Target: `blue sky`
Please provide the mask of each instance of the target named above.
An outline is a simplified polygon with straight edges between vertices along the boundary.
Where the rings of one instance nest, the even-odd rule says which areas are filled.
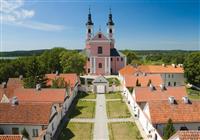
[[[1,47],[0,51],[27,50],[43,49],[57,47],[64,47],[70,49],[83,49],[85,46],[85,34],[86,29],[85,24],[87,20],[88,8],[91,7],[92,17],[94,24],[94,30],[98,31],[100,26],[103,32],[106,32],[106,23],[108,19],[109,7],[111,7],[115,24],[115,30],[116,48],[121,49],[146,50],[166,50],[176,49],[187,50],[200,50],[200,0],[166,0],[160,1],[156,0],[152,1],[148,0],[125,0],[113,1],[109,0],[93,1],[87,1],[50,0],[1,0],[1,6],[0,10],[1,14]]]

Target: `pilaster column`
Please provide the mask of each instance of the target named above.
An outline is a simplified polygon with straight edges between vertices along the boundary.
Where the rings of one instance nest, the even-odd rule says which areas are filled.
[[[94,57],[94,73],[96,73],[96,57]]]
[[[90,57],[90,73],[91,75],[93,70],[92,65],[92,57]]]
[[[109,74],[111,74],[111,57],[109,57],[108,60],[109,60],[108,67]]]
[[[104,61],[105,59],[105,75],[107,72],[107,57],[105,57]]]

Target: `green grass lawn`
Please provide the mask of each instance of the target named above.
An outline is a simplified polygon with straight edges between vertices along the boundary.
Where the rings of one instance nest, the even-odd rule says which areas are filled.
[[[69,115],[69,118],[94,118],[95,112],[95,106],[96,102],[92,101],[85,101],[79,100],[76,105],[75,108],[72,109]]]
[[[121,93],[120,92],[116,92],[114,93],[106,93],[105,95],[106,99],[122,99]]]
[[[88,93],[80,92],[78,94],[78,98],[83,99],[96,99],[96,94],[92,93]]]
[[[192,89],[187,89],[188,96],[190,99],[199,100],[200,100],[200,91],[199,91]]]
[[[77,140],[92,140],[93,134],[93,123],[86,123],[74,122],[70,122],[62,131],[59,137],[59,140],[70,140],[68,139]]]
[[[108,123],[109,135],[110,140],[141,140],[142,138],[138,129],[135,123],[131,122],[115,122],[113,123]]]
[[[108,101],[106,102],[106,106],[108,118],[127,118],[131,116],[131,115],[125,103],[121,100],[119,101]]]

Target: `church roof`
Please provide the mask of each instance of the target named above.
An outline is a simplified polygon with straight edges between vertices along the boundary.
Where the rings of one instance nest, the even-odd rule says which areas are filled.
[[[124,56],[124,54],[120,52],[115,48],[111,48],[110,51],[110,56]]]

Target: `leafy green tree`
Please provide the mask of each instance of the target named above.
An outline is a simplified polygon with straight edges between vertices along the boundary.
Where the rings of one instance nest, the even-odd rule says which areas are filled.
[[[190,54],[189,54],[186,59],[184,63],[184,73],[187,80],[187,82],[188,82],[197,86],[200,86],[200,52],[195,52]]]
[[[163,129],[163,134],[164,132],[163,138],[167,140],[168,139],[175,133],[175,129],[173,125],[173,123],[171,119],[169,119],[166,125]]]
[[[29,135],[26,129],[24,128],[21,133],[25,138],[29,139]]]
[[[53,80],[52,81],[52,88],[66,88],[67,87],[67,83],[65,82],[63,78],[59,77],[60,78],[57,78]]]
[[[39,58],[41,62],[42,66],[43,64],[46,71],[46,73],[55,73],[57,71],[62,72],[62,68],[60,62],[60,57],[59,57],[62,52],[67,50],[63,48],[53,48],[53,49],[45,51]]]
[[[131,63],[135,60],[138,60],[138,57],[137,56],[133,51],[129,50],[125,50],[123,53],[126,55],[127,59],[127,64],[133,64]]]
[[[65,51],[67,52],[62,52],[60,55],[61,62],[60,60],[60,62],[64,73],[74,73],[81,74],[85,72],[84,65],[85,67],[86,62],[86,58],[85,56],[81,54],[76,51]]]
[[[31,57],[27,60],[26,68],[26,72],[27,71],[25,76],[27,76],[24,79],[24,87],[27,88],[35,88],[37,84],[41,84],[41,85],[43,88],[46,84],[45,74],[44,67],[42,67],[42,66],[39,62],[38,58],[35,56]]]

